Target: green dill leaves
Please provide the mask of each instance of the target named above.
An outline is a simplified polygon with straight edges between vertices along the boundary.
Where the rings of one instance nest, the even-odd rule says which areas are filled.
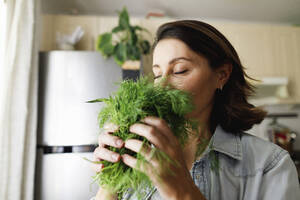
[[[103,128],[105,123],[112,123],[117,125],[120,129],[112,134],[119,137],[124,141],[128,139],[137,139],[142,141],[147,145],[152,145],[145,138],[136,134],[130,133],[129,128],[132,124],[139,122],[144,118],[148,116],[155,116],[165,120],[183,147],[191,130],[196,130],[197,126],[195,122],[186,118],[185,115],[193,110],[191,96],[185,92],[173,88],[169,86],[163,86],[163,84],[154,84],[150,82],[148,78],[141,78],[135,82],[131,80],[126,80],[121,83],[119,89],[113,95],[108,98],[104,99],[103,98],[89,101],[91,103],[98,102],[102,102],[104,105],[98,115],[99,128]],[[101,172],[97,173],[94,179],[98,182],[100,186],[110,189],[122,196],[125,191],[129,188],[137,191],[143,184],[143,188],[152,186],[149,177],[141,172],[131,168],[126,165],[121,161],[114,163],[106,161],[99,161],[105,165]],[[138,159],[139,164],[143,164],[145,161],[140,153],[136,153],[124,148],[119,149],[112,147],[106,147],[110,150],[118,153],[122,155],[126,153],[135,157]],[[168,161],[167,155],[162,153],[156,154],[163,162]]]

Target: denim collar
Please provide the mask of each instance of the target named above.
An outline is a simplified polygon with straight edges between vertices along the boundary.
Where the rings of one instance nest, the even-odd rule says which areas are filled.
[[[219,125],[218,125],[205,150],[200,157],[196,159],[196,161],[200,161],[204,156],[208,154],[212,151],[215,151],[226,155],[238,160],[242,160],[242,152],[240,134],[235,134],[228,132],[227,132]]]
[[[227,155],[233,158],[238,160],[242,160],[242,151],[240,134],[235,134],[228,132],[226,132],[219,124],[216,128],[215,132],[210,141],[211,145],[209,145],[211,150],[213,150]]]

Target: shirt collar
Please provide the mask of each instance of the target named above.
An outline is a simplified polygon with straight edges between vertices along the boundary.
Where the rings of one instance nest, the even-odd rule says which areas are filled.
[[[235,134],[228,132],[224,131],[220,125],[218,125],[212,138],[212,142],[211,149],[227,155],[233,158],[238,160],[242,160],[242,153],[241,140],[239,134]]]
[[[212,150],[219,152],[238,160],[242,160],[242,155],[241,140],[239,135],[228,132],[222,129],[223,128],[219,125],[218,125],[213,135],[210,140],[210,141],[202,155],[198,160],[206,154],[210,152]]]

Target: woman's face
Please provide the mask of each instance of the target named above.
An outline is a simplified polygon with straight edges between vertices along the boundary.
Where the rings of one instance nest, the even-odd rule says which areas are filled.
[[[211,69],[207,59],[191,50],[185,43],[177,39],[168,39],[170,38],[159,41],[153,52],[153,71],[155,78],[155,84],[163,77],[166,78],[167,83],[178,89],[192,93],[193,100],[195,107],[194,111],[187,116],[196,118],[201,121],[208,122],[213,105],[213,101],[216,88],[220,88],[222,86],[219,80],[219,73]]]

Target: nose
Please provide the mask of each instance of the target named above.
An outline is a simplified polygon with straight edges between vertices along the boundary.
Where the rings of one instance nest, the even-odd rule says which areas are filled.
[[[155,84],[159,84],[164,87],[169,86],[173,88],[174,87],[172,83],[171,76],[167,74],[163,74],[159,80],[155,81]]]

